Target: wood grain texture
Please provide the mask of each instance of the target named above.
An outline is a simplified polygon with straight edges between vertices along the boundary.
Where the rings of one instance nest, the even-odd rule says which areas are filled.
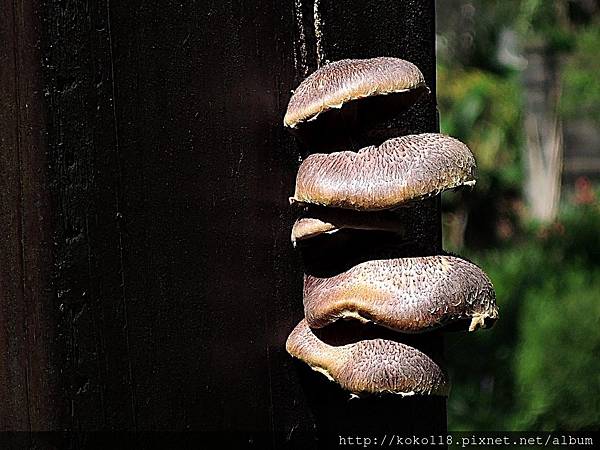
[[[274,431],[269,369],[273,367],[282,390],[293,383],[284,350],[286,331],[293,326],[292,305],[301,316],[301,278],[291,279],[299,270],[287,239],[292,216],[286,200],[293,183],[295,160],[291,139],[279,124],[292,82],[292,6],[265,1],[252,5],[216,2],[212,4],[141,2],[105,3],[47,5],[46,50],[49,59],[44,71],[49,87],[50,132],[49,137],[54,194],[62,215],[57,224],[57,280],[63,311],[61,326],[67,336],[68,395],[71,400],[73,429],[176,430],[235,430]]]
[[[50,204],[46,152],[46,130],[40,43],[41,29],[39,3],[35,1],[3,1],[0,5],[1,16],[0,39],[0,96],[1,100],[0,117],[0,224],[2,236],[0,247],[0,315],[2,327],[0,334],[0,353],[3,357],[0,367],[0,430],[30,431],[56,429],[66,413],[65,401],[61,399],[62,377],[57,365],[60,360],[61,338],[57,331],[58,311],[52,286],[52,229],[53,211]]]
[[[53,195],[59,217],[55,224],[56,248],[55,280],[61,314],[60,328],[66,339],[63,369],[67,384],[65,394],[70,402],[70,419],[66,426],[71,429],[135,429],[133,386],[126,309],[126,282],[123,262],[123,234],[120,207],[121,176],[118,141],[118,125],[115,120],[112,45],[109,2],[105,1],[56,3],[44,2],[44,74],[46,82],[49,127],[48,142]]]

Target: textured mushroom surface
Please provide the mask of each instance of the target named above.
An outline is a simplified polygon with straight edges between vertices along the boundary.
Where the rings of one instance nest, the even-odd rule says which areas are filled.
[[[394,208],[408,202],[423,199],[437,194],[444,190],[475,183],[476,171],[475,159],[466,145],[456,139],[436,133],[426,133],[406,136],[390,139],[377,146],[369,146],[356,152],[346,151],[327,154],[311,154],[300,166],[296,181],[295,195],[290,201],[367,211]]]
[[[448,395],[449,387],[447,376],[437,363],[424,353],[408,345],[389,339],[378,338],[361,340],[344,345],[332,345],[319,338],[303,319],[289,336],[286,345],[287,352],[306,363],[313,369],[323,374],[340,385],[345,389],[356,394],[388,392],[405,395],[419,394]]]
[[[321,328],[340,319],[355,319],[374,322],[379,325],[405,333],[417,333],[448,325],[473,331],[494,323],[498,316],[494,290],[489,278],[474,264],[455,256],[430,256],[424,257],[373,260],[361,263],[342,273],[328,278],[320,278],[310,275],[305,275],[304,300],[306,320],[312,328]]]
[[[425,88],[425,82],[422,73],[414,64],[398,58],[388,57],[380,57],[369,59],[346,59],[331,63],[320,68],[304,80],[295,91],[290,100],[283,125],[294,128],[301,122],[313,120],[320,114],[334,108],[341,108],[344,103],[361,98],[410,91],[420,88]]]
[[[390,211],[364,212],[360,212],[337,208],[312,208],[295,222],[292,229],[291,240],[295,247],[297,241],[302,241],[323,234],[331,234],[343,229],[382,231],[393,233],[401,234],[405,232],[405,227],[402,218]]]

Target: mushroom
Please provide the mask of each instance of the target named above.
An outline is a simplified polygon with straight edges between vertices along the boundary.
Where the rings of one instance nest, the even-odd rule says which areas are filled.
[[[370,59],[345,59],[325,65],[306,78],[297,88],[291,98],[284,119],[284,125],[291,128],[296,128],[299,124],[315,120],[320,114],[335,109],[340,109],[347,103],[358,99],[399,93],[408,96],[416,91],[427,91],[423,75],[416,65],[402,59],[390,57],[379,57]],[[412,101],[419,96],[410,96]]]
[[[494,289],[489,279],[476,265],[455,256],[440,255],[435,256],[373,260],[363,262],[340,274],[325,278],[320,278],[309,274],[305,275],[304,294],[304,304],[307,323],[314,328],[324,327],[340,319],[357,319],[364,322],[371,322],[404,333],[418,333],[442,327],[449,329],[467,329],[471,331],[492,325],[498,317]]]
[[[378,146],[370,146],[362,149],[357,152],[345,151],[328,154],[312,154],[301,164],[298,172],[294,197],[290,198],[290,202],[301,202],[339,208],[345,208],[363,211],[370,211],[395,208],[404,204],[436,195],[442,191],[465,185],[474,185],[476,173],[475,159],[466,145],[456,139],[441,134],[427,133],[399,137],[387,140]]]
[[[446,374],[422,346],[430,345],[419,333],[435,330],[475,329],[491,326],[498,316],[493,287],[486,275],[475,264],[451,255],[422,256],[431,254],[426,239],[439,232],[436,209],[434,215],[429,208],[438,206],[434,197],[442,191],[475,184],[476,162],[468,147],[456,139],[437,133],[417,134],[385,139],[407,133],[399,112],[410,114],[403,107],[414,104],[427,88],[422,74],[414,64],[397,58],[381,57],[362,60],[342,60],[322,67],[302,82],[290,100],[284,121],[312,152],[325,151],[308,156],[300,166],[291,203],[298,203],[306,209],[292,228],[292,242],[315,238],[302,247],[305,267],[304,292],[305,317],[290,334],[285,347],[289,353],[355,394],[388,392],[402,395],[419,394],[448,395],[449,384]],[[367,144],[362,150],[350,151]]]
[[[296,220],[292,228],[291,239],[293,245],[296,246],[297,241],[305,240],[323,234],[332,234],[343,229],[382,231],[399,234],[405,233],[405,225],[401,218],[394,212],[386,210],[368,213],[337,208],[323,208],[314,206],[307,209],[301,218]]]
[[[449,391],[449,383],[446,374],[434,360],[423,352],[393,339],[382,338],[360,339],[342,345],[327,342],[318,336],[308,325],[307,320],[302,320],[287,338],[286,347],[289,354],[305,362],[314,370],[323,374],[328,378],[354,394],[379,393],[389,392],[402,395],[429,394],[446,396]]]

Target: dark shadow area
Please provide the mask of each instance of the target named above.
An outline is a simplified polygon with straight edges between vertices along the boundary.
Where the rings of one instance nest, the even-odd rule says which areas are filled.
[[[340,320],[323,328],[317,329],[312,329],[313,333],[322,341],[328,345],[335,346],[342,346],[356,343],[364,340],[381,339],[393,341],[413,347],[421,351],[429,356],[437,362],[442,362],[442,356],[439,352],[439,348],[430,341],[422,339],[422,334],[415,334],[399,333],[376,324],[370,323],[363,323],[353,320]],[[438,330],[427,333],[431,337],[439,335]]]
[[[300,244],[303,258],[305,273],[321,278],[334,276],[343,272],[358,264],[375,259],[389,259],[410,256],[425,256],[428,250],[393,233],[388,232],[365,230],[350,230],[346,229],[339,231],[332,235],[323,235],[312,238],[309,242]]]
[[[305,148],[307,154],[318,152],[327,152],[349,150],[356,150],[369,145],[377,145],[390,138],[409,134],[409,130],[402,126],[410,121],[402,120],[401,116],[414,114],[414,109],[419,107],[418,103],[422,97],[429,93],[429,89],[423,87],[404,92],[381,95],[353,100],[343,104],[341,108],[333,108],[318,115],[315,119],[298,124],[297,128],[290,129],[295,136],[301,141]]]
[[[340,228],[359,229],[365,229],[394,232],[396,234],[405,234],[404,222],[403,215],[398,211],[385,210],[381,211],[356,211],[348,209],[326,207],[306,204],[302,208],[298,218],[306,218],[315,219],[335,225]],[[401,210],[406,212],[406,207]]]
[[[431,236],[436,234],[437,226],[435,212],[436,198],[423,201],[410,207],[404,207],[393,211],[358,213],[352,212],[347,214],[356,214],[361,216],[361,220],[371,214],[377,217],[395,221],[400,229],[405,229],[405,233],[375,230],[343,229],[331,234],[322,234],[298,243],[297,248],[301,251],[305,273],[319,277],[329,277],[345,271],[357,264],[370,260],[422,256],[427,256],[440,253],[431,247]]]

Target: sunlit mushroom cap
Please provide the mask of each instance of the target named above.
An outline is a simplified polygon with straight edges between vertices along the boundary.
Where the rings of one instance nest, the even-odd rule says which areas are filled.
[[[310,275],[305,275],[304,301],[306,320],[312,328],[321,328],[341,319],[356,319],[377,324],[403,333],[417,333],[443,327],[455,330],[474,330],[492,325],[498,317],[498,310],[495,301],[495,293],[489,278],[475,265],[463,259],[452,256],[440,255],[435,256],[373,260],[361,263],[342,273],[326,278],[320,278]]]
[[[300,123],[316,119],[318,115],[329,110],[341,108],[344,104],[357,99],[395,93],[407,92],[426,87],[423,75],[416,65],[402,59],[390,57],[380,57],[369,59],[345,59],[325,65],[306,78],[297,88],[291,98],[284,119],[284,125],[293,128],[297,127]]]
[[[423,199],[462,185],[474,185],[476,177],[476,165],[474,157],[466,145],[456,139],[441,134],[427,133],[399,137],[387,140],[378,146],[369,146],[356,152],[346,151],[327,154],[311,154],[300,166],[296,181],[295,195],[289,201],[316,204],[326,206],[362,210],[377,210],[394,208],[410,201]]]
[[[323,374],[346,390],[356,394],[389,392],[404,395],[420,394],[427,395],[448,395],[449,383],[446,375],[436,362],[423,352],[405,344],[390,339],[378,338],[360,340],[343,345],[336,345],[326,342],[317,336],[309,327],[306,321],[302,320],[289,336],[286,345],[287,352],[306,363],[313,369]]]

